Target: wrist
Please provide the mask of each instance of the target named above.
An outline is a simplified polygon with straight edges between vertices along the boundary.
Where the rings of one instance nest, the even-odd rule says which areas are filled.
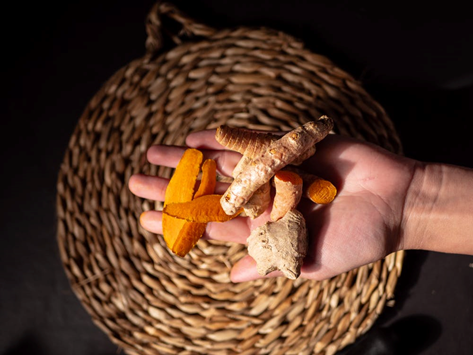
[[[473,218],[471,212],[473,208],[473,200],[471,196],[473,189],[473,170],[444,164],[426,163],[416,162],[415,172],[406,196],[401,226],[400,249],[419,249],[451,253],[473,254]]]
[[[414,167],[414,171],[410,185],[407,191],[402,215],[400,243],[399,247],[404,250],[415,249],[424,249],[424,244],[427,224],[425,220],[429,218],[429,213],[432,209],[433,198],[428,198],[432,191],[435,191],[437,183],[433,180],[429,178],[431,167],[427,164],[416,160]]]

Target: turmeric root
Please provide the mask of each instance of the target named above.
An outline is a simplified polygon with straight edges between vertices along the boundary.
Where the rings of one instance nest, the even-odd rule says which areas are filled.
[[[235,128],[223,125],[217,128],[215,139],[220,143],[220,144],[229,149],[240,153],[248,158],[253,159],[261,155],[262,152],[272,143],[280,138],[280,137],[270,133],[257,132],[239,128]]]
[[[258,273],[263,276],[275,270],[280,270],[288,279],[296,279],[300,274],[301,268],[307,249],[307,231],[304,218],[299,211],[292,209],[282,218],[276,222],[269,222],[253,230],[248,239],[248,254],[256,260]]]
[[[301,198],[302,194],[303,181],[299,175],[293,172],[287,171],[278,171],[274,177],[274,183],[276,192],[270,217],[271,221],[276,221],[283,217],[289,210],[295,209]]]
[[[248,202],[244,205],[243,210],[243,215],[250,217],[252,219],[254,219],[261,215],[269,206],[271,201],[271,187],[269,181],[257,189]]]
[[[234,178],[246,168],[249,163],[251,163],[252,159],[246,156],[242,156],[238,163],[235,167],[232,173],[233,178]]]
[[[270,133],[261,133],[247,130],[240,128],[235,128],[222,125],[217,129],[216,136],[216,140],[227,148],[242,153],[242,157],[232,172],[232,176],[236,177],[240,172],[244,170],[254,157],[261,155],[262,151],[274,141],[280,138]],[[251,198],[243,207],[243,211],[242,216],[246,216],[254,219],[261,215],[267,208],[271,202],[270,187],[269,182],[257,189]]]
[[[171,249],[176,255],[183,257],[193,248],[204,233],[206,228],[207,223],[186,222],[179,232],[178,236]],[[198,190],[194,195],[194,199],[204,195],[213,194],[216,186],[216,164],[214,160],[208,159],[202,164],[202,176],[201,183]]]
[[[318,121],[312,121],[288,133],[278,140],[273,142],[264,150],[263,154],[251,162],[235,179],[222,197],[221,202],[222,207],[227,214],[232,215],[236,213],[240,208],[246,204],[256,190],[265,183],[269,181],[275,173],[287,165],[293,162],[296,158],[325,137],[333,127],[333,120],[326,116],[322,116]]]
[[[227,215],[222,208],[220,203],[221,195],[205,195],[188,202],[168,204],[163,210],[164,215],[166,215],[191,222],[205,223],[212,222],[225,222],[238,216],[242,210],[236,211],[238,212],[232,215]]]
[[[235,127],[231,127],[223,125],[218,127],[215,138],[220,144],[229,149],[240,153],[243,155],[242,159],[246,160],[245,165],[240,161],[235,170],[240,172],[248,162],[258,157],[274,142],[278,140],[281,137],[267,132],[257,132]],[[305,151],[300,154],[291,164],[294,165],[299,165],[314,154],[316,149],[314,144]],[[234,177],[238,174],[234,171],[233,175]]]
[[[194,188],[203,158],[203,156],[201,152],[195,149],[186,150],[177,167],[169,183],[165,193],[165,197],[164,206],[171,203],[178,203],[190,201],[192,200],[194,193]],[[163,215],[162,221],[163,231],[163,237],[169,249],[171,250],[181,230],[186,222],[168,215]]]
[[[222,145],[229,149],[239,152],[243,155],[239,162],[233,171],[232,176],[235,177],[245,169],[247,165],[251,163],[253,159],[259,157],[273,142],[277,141],[280,137],[268,132],[257,132],[239,128],[234,128],[223,125],[217,129],[216,136],[216,140]],[[243,215],[254,219],[261,215],[266,210],[269,205],[271,200],[270,191],[270,185],[266,183],[256,190],[254,194],[243,207],[244,210]],[[313,145],[295,159],[291,164],[298,165],[315,153],[315,145]]]

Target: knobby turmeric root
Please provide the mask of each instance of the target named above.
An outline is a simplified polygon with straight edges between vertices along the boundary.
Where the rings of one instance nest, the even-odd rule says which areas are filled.
[[[243,215],[254,219],[261,215],[269,206],[271,202],[271,189],[270,182],[267,182],[258,189],[255,192],[248,202],[244,205],[243,210]]]
[[[266,132],[256,132],[241,128],[223,125],[219,127],[218,126],[215,138],[222,145],[228,149],[241,153],[243,156],[242,160],[247,161],[243,164],[240,162],[235,169],[237,172],[241,171],[248,162],[258,157],[274,142],[278,140],[281,136],[276,135]],[[300,155],[290,164],[295,165],[299,165],[304,161],[311,157],[315,152],[316,148],[314,144],[305,151],[300,153]],[[234,172],[233,176],[238,175]]]
[[[221,206],[220,201],[222,195],[205,195],[188,202],[168,204],[163,210],[163,214],[191,222],[205,223],[212,222],[226,222],[238,216],[242,210],[232,215],[227,215]]]
[[[287,165],[290,164],[304,152],[321,140],[328,134],[333,127],[333,120],[326,116],[322,116],[318,121],[312,121],[288,133],[279,139],[271,143],[260,156],[251,161],[242,172],[238,174],[230,186],[222,197],[221,204],[225,212],[230,215],[234,214],[247,203],[256,190],[271,179],[275,173]]]
[[[232,175],[235,178],[240,173],[256,158],[262,155],[265,150],[274,142],[281,137],[270,133],[256,132],[240,128],[236,128],[223,125],[218,128],[215,136],[217,141],[222,145],[231,150],[237,151],[243,155],[236,167],[234,169]],[[243,207],[244,210],[242,215],[254,219],[260,216],[269,206],[271,199],[269,181],[257,189],[247,203]],[[291,164],[298,165],[315,153],[315,145],[311,145],[306,151],[301,153]]]
[[[239,152],[243,155],[232,174],[234,179],[220,201],[223,208],[227,214],[232,214],[243,206],[245,215],[255,218],[267,209],[267,202],[270,198],[270,180],[274,175],[273,183],[276,190],[269,222],[253,231],[248,239],[248,252],[256,260],[258,272],[263,276],[274,270],[280,270],[287,278],[296,279],[300,274],[300,270],[307,247],[307,232],[303,216],[296,209],[303,193],[315,203],[327,203],[332,201],[337,192],[331,183],[294,167],[315,154],[315,144],[324,138],[333,129],[333,120],[323,115],[319,120],[308,123],[290,132],[282,137],[276,135],[223,126],[218,128],[215,139],[226,148]]]
[[[279,136],[265,132],[266,133],[252,131],[240,128],[236,128],[223,125],[217,128],[215,137],[218,142],[226,148],[240,153],[248,158],[253,159],[261,155],[261,152],[265,149],[272,143],[280,138]]]
[[[257,262],[257,270],[260,275],[264,276],[273,271],[280,270],[288,279],[295,279],[300,275],[302,263],[307,251],[307,232],[305,220],[302,214],[298,211],[294,209],[286,213],[284,217],[275,222],[268,222],[252,231],[248,239],[248,253]]]

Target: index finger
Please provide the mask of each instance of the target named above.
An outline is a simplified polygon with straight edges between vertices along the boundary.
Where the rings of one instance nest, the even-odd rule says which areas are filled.
[[[219,150],[223,150],[226,148],[219,143],[215,140],[216,129],[211,129],[209,130],[205,130],[197,132],[194,132],[188,135],[186,139],[186,145],[193,148],[202,149]]]

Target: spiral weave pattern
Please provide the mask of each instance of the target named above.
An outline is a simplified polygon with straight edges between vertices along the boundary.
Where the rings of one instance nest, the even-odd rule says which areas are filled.
[[[145,152],[153,144],[182,145],[190,132],[224,124],[252,129],[289,130],[324,114],[335,119],[335,132],[372,142],[397,153],[401,152],[400,142],[391,122],[382,107],[349,75],[323,56],[311,52],[299,41],[284,33],[264,28],[243,28],[216,30],[193,21],[169,4],[159,3],[152,8],[147,23],[147,54],[115,73],[89,102],[72,136],[59,173],[57,188],[58,244],[65,270],[75,293],[98,326],[128,354],[334,354],[369,329],[393,294],[402,266],[404,252],[394,253],[385,259],[321,282],[304,280],[268,279],[236,284],[229,282],[229,271],[232,265],[247,253],[244,246],[221,242],[201,241],[186,258],[177,258],[170,253],[161,237],[145,231],[139,226],[139,217],[142,211],[161,207],[153,202],[135,197],[128,191],[127,182],[133,173],[157,174],[168,178],[171,172],[168,168],[152,166],[146,162]],[[167,52],[159,52],[162,45],[162,18],[166,16],[181,24],[183,30],[177,35],[170,34],[177,46]]]

